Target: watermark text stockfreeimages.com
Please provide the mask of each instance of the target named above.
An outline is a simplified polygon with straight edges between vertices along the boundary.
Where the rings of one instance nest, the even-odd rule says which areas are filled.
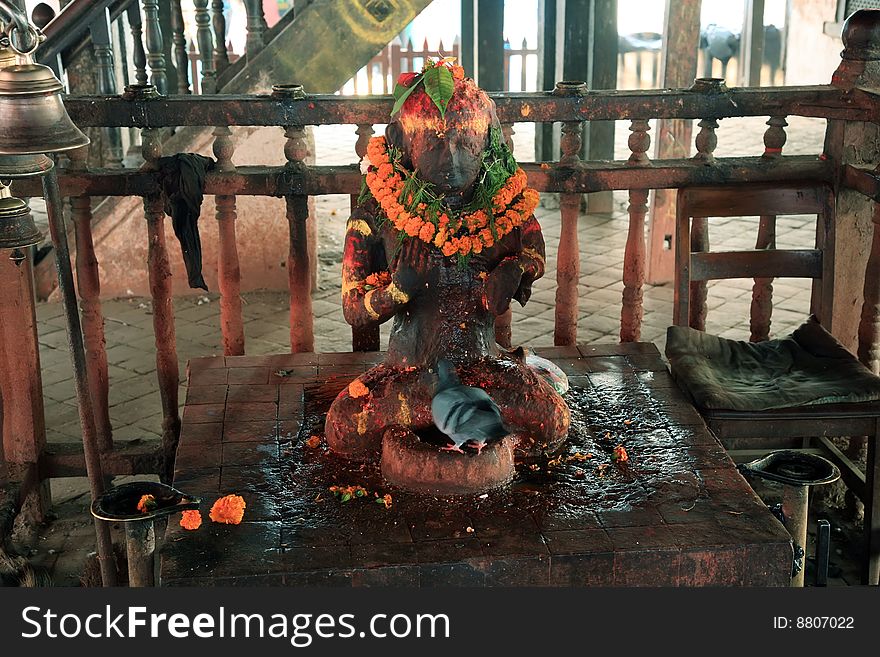
[[[212,613],[153,613],[143,606],[133,606],[115,610],[107,604],[102,612],[86,614],[70,613],[59,614],[48,608],[30,606],[23,608],[21,637],[27,639],[37,638],[64,639],[83,638],[102,639],[171,637],[176,639],[195,638],[215,639],[230,638],[267,638],[288,640],[294,647],[308,647],[316,639],[403,638],[450,638],[450,618],[445,614],[430,614],[376,613],[361,623],[355,614],[301,613],[292,614],[232,613],[222,606]]]

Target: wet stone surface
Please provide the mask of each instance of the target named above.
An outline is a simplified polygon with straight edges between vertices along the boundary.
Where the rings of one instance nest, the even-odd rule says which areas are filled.
[[[653,344],[636,344],[540,349],[538,353],[555,361],[569,374],[571,389],[566,396],[572,415],[570,437],[562,451],[529,465],[518,465],[514,483],[486,494],[444,498],[399,491],[383,481],[377,464],[346,461],[327,451],[322,434],[324,414],[338,391],[381,356],[377,354],[318,354],[200,359],[189,362],[189,386],[174,483],[182,491],[204,497],[205,524],[198,531],[184,531],[172,517],[162,553],[162,585],[276,584],[317,586],[628,585],[788,585],[792,553],[788,534],[748,486],[667,373]],[[213,499],[228,493],[242,494],[247,504],[244,523],[237,526],[215,525],[206,516]],[[348,501],[330,491],[330,486],[355,486]],[[390,507],[380,500],[390,494]]]

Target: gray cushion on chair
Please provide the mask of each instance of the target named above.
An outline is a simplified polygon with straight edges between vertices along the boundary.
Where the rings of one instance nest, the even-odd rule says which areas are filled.
[[[686,327],[672,326],[667,329],[666,354],[676,381],[691,395],[697,406],[705,409],[755,411],[815,404],[857,402],[880,400],[880,379],[866,368],[812,317],[788,337],[756,343],[724,339]]]

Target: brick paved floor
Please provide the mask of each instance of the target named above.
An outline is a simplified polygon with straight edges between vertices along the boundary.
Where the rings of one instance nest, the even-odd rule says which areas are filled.
[[[110,399],[114,438],[156,440],[161,426],[161,407],[155,379],[154,342],[149,298],[104,300],[108,360],[110,364]],[[587,342],[617,341],[622,291],[621,273],[628,220],[625,192],[615,192],[613,213],[580,217],[581,258],[579,340]],[[350,351],[350,327],[344,322],[340,305],[340,265],[349,196],[318,197],[320,287],[313,295],[317,351]],[[48,441],[79,442],[80,437],[69,358],[60,304],[44,303],[37,308]],[[547,274],[535,284],[532,299],[524,309],[514,303],[513,342],[545,347],[552,344],[556,254],[560,225],[558,210],[541,207],[537,213],[547,244]],[[182,383],[188,358],[221,354],[217,294],[175,298],[177,347]],[[286,291],[258,291],[243,295],[247,355],[287,352],[288,348],[288,309]],[[752,280],[730,280],[710,284],[708,330],[721,336],[747,339]],[[809,311],[809,281],[789,279],[774,283],[773,334],[783,335],[801,323]],[[717,156],[755,155],[763,151],[764,118],[724,120],[718,131]],[[646,286],[642,340],[655,342],[662,353],[666,328],[671,322],[672,285]],[[320,164],[353,163],[356,134],[349,125],[316,128],[317,159]],[[712,222],[710,233],[713,250],[753,247],[758,222],[744,223],[742,219],[722,219]],[[824,131],[824,120],[792,117],[786,154],[820,153]],[[776,237],[780,248],[810,248],[814,243],[815,217],[780,217]],[[515,151],[522,161],[533,160],[533,124],[516,124]],[[82,480],[55,480],[52,485],[56,498],[65,499],[84,493]],[[628,122],[617,122],[616,158],[627,157]],[[389,323],[382,327],[383,347],[387,342]]]

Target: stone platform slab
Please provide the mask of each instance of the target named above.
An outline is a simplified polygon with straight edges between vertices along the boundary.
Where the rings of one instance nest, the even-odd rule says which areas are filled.
[[[190,360],[188,387],[174,482],[183,491],[204,497],[204,523],[198,531],[184,531],[172,517],[161,556],[161,582],[167,586],[196,585],[418,586],[595,585],[788,585],[792,562],[791,537],[754,493],[670,377],[653,343],[633,343],[537,349],[537,353],[556,362],[569,376],[572,388],[565,397],[573,413],[570,440],[558,459],[550,456],[541,464],[520,467],[513,484],[482,496],[439,498],[396,491],[383,481],[376,465],[351,462],[333,456],[319,440],[329,402],[352,378],[383,358],[376,352],[202,358]],[[214,499],[228,493],[242,494],[247,503],[244,523],[235,526],[213,524],[206,515]],[[362,486],[369,494],[343,502],[329,490],[331,486]],[[617,446],[624,446],[630,459],[623,464],[612,457]],[[390,493],[391,506],[376,502]]]

